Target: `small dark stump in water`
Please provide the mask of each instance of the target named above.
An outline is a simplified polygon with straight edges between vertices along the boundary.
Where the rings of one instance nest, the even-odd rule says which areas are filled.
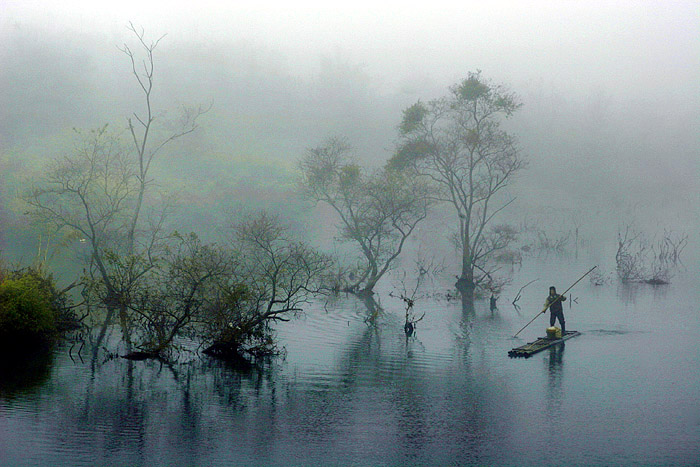
[[[158,353],[152,352],[138,351],[134,351],[120,357],[128,360],[139,361],[150,359],[159,359],[160,355]]]
[[[654,278],[650,279],[644,280],[645,283],[651,285],[666,285],[670,284],[670,282],[659,278]]]

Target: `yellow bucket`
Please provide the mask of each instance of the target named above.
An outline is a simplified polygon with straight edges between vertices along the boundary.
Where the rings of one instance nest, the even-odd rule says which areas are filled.
[[[561,329],[555,326],[554,326],[546,328],[546,332],[547,338],[552,339],[557,339],[562,337],[562,334]]]

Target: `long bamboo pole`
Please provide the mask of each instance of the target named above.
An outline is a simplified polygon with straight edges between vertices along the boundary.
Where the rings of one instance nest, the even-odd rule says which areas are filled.
[[[517,337],[519,333],[532,323],[538,317],[542,314],[545,313],[548,308],[553,304],[560,300],[562,296],[563,296],[585,277],[598,266],[594,266],[589,270],[575,282],[567,289],[563,293],[559,294],[558,298],[553,302],[545,306],[543,310],[536,315],[535,315],[533,319],[531,320],[516,333],[513,337]]]

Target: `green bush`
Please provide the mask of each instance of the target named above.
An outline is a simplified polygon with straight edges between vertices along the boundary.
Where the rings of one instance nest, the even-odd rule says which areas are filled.
[[[56,316],[53,305],[53,297],[51,288],[41,276],[31,271],[11,277],[6,277],[0,284],[0,337],[3,341],[42,338],[50,336],[56,330]]]

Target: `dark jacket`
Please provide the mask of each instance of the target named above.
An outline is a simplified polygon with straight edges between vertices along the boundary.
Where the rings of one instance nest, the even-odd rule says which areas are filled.
[[[549,307],[550,311],[554,313],[562,313],[562,302],[566,300],[566,297],[556,294],[553,296],[549,294],[546,300],[545,305]],[[557,300],[560,296],[562,299]]]

